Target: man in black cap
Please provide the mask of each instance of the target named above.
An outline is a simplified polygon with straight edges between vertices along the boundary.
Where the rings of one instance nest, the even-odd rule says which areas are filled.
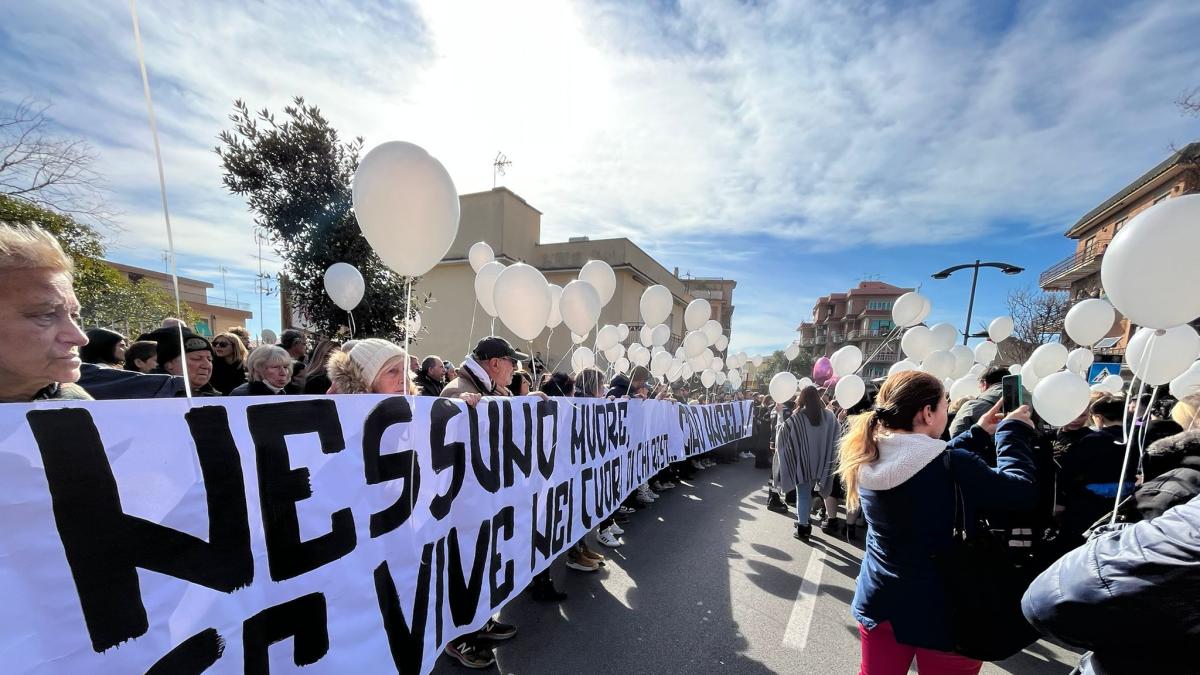
[[[444,398],[458,398],[462,394],[477,394],[481,396],[511,396],[507,386],[512,380],[517,364],[529,356],[515,350],[505,339],[495,336],[489,336],[480,340],[475,348],[458,369],[458,377],[447,384],[440,394]]]
[[[184,376],[183,358],[187,359],[187,375],[193,395],[210,396],[221,395],[210,383],[212,372],[213,349],[207,339],[186,329],[182,329],[183,356],[180,351],[180,327],[155,330],[151,335],[156,339],[158,368],[151,372],[180,376]]]

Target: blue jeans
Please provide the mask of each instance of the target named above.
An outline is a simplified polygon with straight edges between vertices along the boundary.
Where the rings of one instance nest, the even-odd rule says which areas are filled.
[[[807,526],[810,521],[810,516],[812,500],[812,485],[798,485],[796,489],[796,510],[797,524],[800,526]]]

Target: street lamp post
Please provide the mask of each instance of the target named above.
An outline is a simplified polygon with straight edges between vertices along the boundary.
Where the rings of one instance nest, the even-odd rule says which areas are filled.
[[[957,265],[943,270],[932,275],[932,278],[941,280],[949,278],[954,272],[966,269],[973,269],[973,276],[965,328],[963,332],[963,344],[966,345],[970,336],[970,323],[972,319],[974,302],[979,271],[980,267],[993,267],[999,269],[1006,274],[1013,275],[1021,273],[1025,269],[1008,263],[998,262],[982,262],[977,259],[974,263]]]

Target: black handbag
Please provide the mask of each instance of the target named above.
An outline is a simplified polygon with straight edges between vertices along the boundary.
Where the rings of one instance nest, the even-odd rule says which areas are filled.
[[[944,583],[955,653],[983,661],[999,661],[1018,653],[1038,639],[1039,635],[1023,616],[1020,605],[1022,596],[1032,579],[1031,570],[1019,564],[1009,547],[1007,539],[982,529],[968,535],[965,520],[965,505],[960,487],[955,480],[955,516],[953,545],[945,552],[935,557]],[[946,468],[950,471],[950,452],[942,457]]]

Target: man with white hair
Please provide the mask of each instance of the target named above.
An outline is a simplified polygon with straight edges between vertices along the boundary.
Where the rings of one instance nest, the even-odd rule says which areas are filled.
[[[89,341],[79,325],[80,305],[73,291],[73,263],[53,237],[41,228],[0,224],[0,346],[0,402],[15,402],[48,399],[92,399],[85,391],[74,383],[79,379],[81,361],[77,350]]]

